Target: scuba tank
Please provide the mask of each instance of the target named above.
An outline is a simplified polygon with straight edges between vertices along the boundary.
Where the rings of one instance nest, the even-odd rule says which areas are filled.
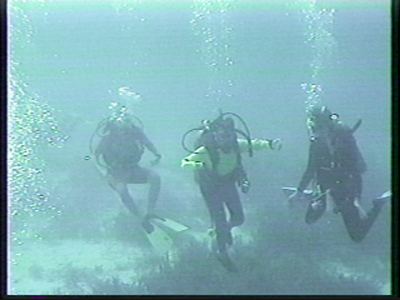
[[[222,122],[226,121],[223,117],[227,115],[231,115],[235,117],[242,123],[244,127],[246,132],[243,131],[233,127],[233,131],[243,136],[247,140],[248,146],[248,153],[251,158],[253,155],[253,151],[251,141],[250,132],[247,125],[244,121],[240,116],[236,114],[231,112],[227,112],[223,113],[220,110],[220,114],[214,121],[204,120],[202,121],[202,125],[198,127],[191,129],[184,133],[181,142],[183,149],[192,154],[197,148],[203,144],[203,142],[208,140],[208,137],[217,126]],[[196,141],[194,150],[187,147],[185,142],[188,135],[189,134],[196,131],[201,133],[200,137]],[[213,141],[208,141],[211,142]]]
[[[206,120],[202,121],[202,125],[198,127],[189,130],[182,136],[182,146],[187,152],[192,153],[200,146],[204,146],[209,153],[212,162],[213,170],[211,175],[209,171],[207,177],[215,175],[216,169],[219,159],[219,153],[215,150],[218,146],[214,134],[218,130],[224,130],[230,137],[228,138],[235,142],[234,143],[233,147],[238,156],[238,166],[234,175],[237,181],[237,182],[243,193],[247,193],[250,187],[250,183],[241,161],[241,156],[238,148],[237,139],[237,134],[239,134],[247,140],[248,146],[248,154],[252,158],[253,152],[250,135],[250,132],[246,124],[241,117],[234,113],[230,112],[222,113],[220,110],[220,115],[213,121]],[[192,150],[187,147],[185,142],[188,135],[193,132],[197,132],[199,135],[194,144],[194,149]],[[226,116],[232,116],[238,119],[242,124],[246,132],[246,133],[236,128],[235,127],[232,117],[224,118]],[[203,173],[205,171],[195,171],[195,181],[198,182]]]
[[[351,127],[343,125],[338,114],[332,112],[325,106],[314,106],[308,111],[309,115],[307,119],[307,125],[311,141],[314,141],[319,138],[315,131],[316,125],[324,124],[329,126],[331,131],[338,132],[344,133],[353,135],[358,129],[362,125],[362,120],[360,119]],[[365,172],[367,168],[367,166],[358,147],[354,150],[357,152],[357,159],[355,168],[356,168],[358,173],[361,174]]]
[[[126,130],[136,127],[135,120],[139,123],[138,128],[143,131],[144,127],[141,120],[135,116],[126,112],[126,110],[121,110],[119,114],[106,117],[99,122],[89,141],[89,149],[91,154],[95,156],[95,160],[97,165],[105,169],[109,169],[109,167],[106,163],[99,160],[100,153],[98,153],[101,142],[106,136],[110,135],[112,131],[125,129]],[[94,147],[94,142],[95,138],[101,139],[97,143],[96,147]]]

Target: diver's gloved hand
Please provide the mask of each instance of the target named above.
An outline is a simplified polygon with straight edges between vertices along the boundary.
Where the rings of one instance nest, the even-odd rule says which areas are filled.
[[[267,140],[269,143],[271,149],[274,150],[281,150],[282,148],[282,143],[281,139],[274,139],[272,140]]]
[[[156,159],[155,159],[150,162],[151,166],[153,166],[157,165],[160,161],[162,157],[159,153],[157,156],[156,154]]]
[[[242,193],[246,193],[249,191],[250,187],[250,181],[249,181],[246,173],[242,165],[241,168],[239,171],[237,180],[237,184],[240,188],[242,192]]]
[[[249,191],[250,187],[250,181],[247,179],[243,179],[240,183],[240,187],[242,192],[245,193],[247,193]]]

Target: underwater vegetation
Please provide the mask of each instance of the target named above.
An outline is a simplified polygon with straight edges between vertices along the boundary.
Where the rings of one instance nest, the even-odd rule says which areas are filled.
[[[336,295],[380,295],[380,287],[377,283],[359,276],[335,276],[329,275],[316,264],[310,264],[303,260],[290,257],[290,262],[280,257],[272,258],[265,255],[255,256],[253,255],[242,258],[238,267],[242,270],[237,274],[229,273],[220,267],[215,259],[209,257],[204,246],[193,243],[189,243],[186,247],[179,250],[179,260],[173,267],[167,258],[163,258],[156,269],[152,263],[141,266],[148,271],[136,281],[133,277],[131,283],[127,283],[116,276],[110,279],[102,279],[91,271],[71,267],[67,268],[60,274],[63,278],[64,287],[53,292],[57,294],[116,295],[248,295]]]
[[[9,159],[10,282],[12,294],[101,295],[378,295],[390,292],[389,219],[382,216],[363,244],[350,244],[341,219],[330,219],[328,212],[315,227],[306,227],[303,214],[286,216],[280,205],[280,185],[292,183],[304,158],[295,154],[302,144],[295,137],[303,137],[304,128],[296,125],[303,107],[326,100],[350,117],[354,113],[366,120],[360,139],[370,153],[370,161],[378,162],[365,188],[372,190],[388,177],[389,149],[384,144],[390,126],[384,123],[387,105],[371,110],[377,99],[386,99],[389,76],[382,76],[386,69],[380,65],[389,59],[372,53],[390,53],[379,46],[384,26],[371,16],[372,26],[365,22],[356,31],[348,22],[345,9],[325,8],[327,1],[291,1],[298,7],[280,16],[285,23],[300,15],[304,29],[303,38],[296,40],[299,30],[291,30],[289,35],[281,34],[283,23],[262,23],[243,6],[247,1],[194,1],[189,14],[172,20],[184,24],[182,31],[190,34],[189,39],[164,25],[170,19],[146,13],[141,5],[152,2],[123,0],[114,2],[117,18],[110,11],[105,23],[93,24],[94,31],[68,30],[68,12],[60,19],[55,1],[14,1],[12,8],[10,80],[8,113]],[[159,206],[168,217],[175,218],[192,228],[206,226],[206,209],[197,189],[193,192],[187,176],[173,171],[182,156],[176,148],[186,127],[203,114],[208,116],[222,106],[251,118],[255,136],[267,129],[287,139],[288,159],[266,157],[251,163],[255,165],[250,203],[242,202],[247,213],[242,236],[235,233],[231,256],[239,271],[233,274],[222,267],[209,249],[210,240],[195,237],[190,230],[172,236],[176,247],[163,257],[155,255],[140,226],[127,212],[118,213],[122,205],[104,180],[100,179],[87,148],[90,136],[104,110],[119,110],[122,106],[137,108],[138,114],[144,120],[150,133],[172,159],[163,161],[165,174]],[[176,69],[179,61],[185,74],[173,76],[163,71]],[[75,18],[80,9],[74,4],[70,18],[82,22],[92,19]],[[98,31],[103,36],[107,28],[114,42],[95,37]],[[75,52],[76,40],[81,40],[84,51]],[[66,35],[61,44],[46,43],[60,40],[60,32]],[[30,11],[35,2],[41,5],[41,9]],[[300,87],[305,101],[298,104]],[[365,48],[365,66],[359,48]],[[272,15],[276,21],[282,12],[277,10]],[[288,68],[298,68],[299,72],[287,72]],[[342,34],[338,28],[352,28]],[[287,28],[297,28],[298,21]],[[242,6],[244,14],[234,6]],[[355,17],[351,12],[350,19],[363,20]],[[356,74],[380,76],[360,77]],[[163,46],[159,41],[171,41]],[[268,117],[263,111],[268,106]],[[97,72],[99,66],[105,72]],[[265,161],[266,169],[260,167]]]
[[[236,238],[231,254],[239,270],[239,273],[231,273],[225,270],[209,250],[209,244],[207,240],[201,241],[191,238],[190,234],[184,233],[175,238],[175,249],[162,257],[154,256],[150,252],[139,261],[117,266],[113,276],[104,277],[107,270],[99,266],[94,269],[85,268],[68,265],[54,273],[62,281],[62,286],[53,291],[55,294],[82,295],[323,295],[380,295],[384,283],[376,280],[376,276],[372,276],[344,268],[339,261],[336,267],[329,254],[322,253],[319,255],[312,251],[306,252],[301,244],[296,249],[284,247],[280,249],[271,247],[271,238],[276,238],[267,234],[249,242],[240,236]],[[113,232],[122,230],[123,219],[117,222],[120,229],[114,227]],[[117,274],[129,271],[130,276],[123,278]],[[139,245],[130,244],[134,247]]]

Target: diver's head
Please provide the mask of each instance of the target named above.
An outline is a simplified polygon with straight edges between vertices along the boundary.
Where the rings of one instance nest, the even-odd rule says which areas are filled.
[[[106,124],[105,131],[109,131],[112,134],[122,134],[130,132],[132,129],[136,127],[135,124],[133,117],[129,114],[128,113],[124,113],[117,116],[113,116],[109,117]]]
[[[315,136],[322,135],[326,134],[332,130],[338,121],[338,115],[332,113],[330,109],[326,106],[315,105],[309,109],[309,115],[307,119],[307,125],[309,129]]]
[[[229,117],[224,119],[222,118],[217,120],[212,123],[211,128],[215,142],[216,142],[216,146],[220,148],[224,151],[229,151],[232,147],[237,138],[236,135],[234,122],[232,118]]]

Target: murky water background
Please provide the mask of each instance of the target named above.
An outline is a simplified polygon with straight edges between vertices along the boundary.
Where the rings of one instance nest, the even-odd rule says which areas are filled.
[[[348,237],[341,218],[328,212],[313,227],[304,223],[305,206],[291,212],[287,209],[281,186],[297,186],[307,162],[308,141],[305,110],[308,104],[319,102],[327,105],[351,126],[361,118],[364,122],[355,135],[368,166],[364,179],[363,205],[369,209],[371,200],[390,188],[390,5],[387,1],[99,1],[15,1],[8,2],[9,40],[8,158],[9,162],[9,244],[8,285],[10,294],[319,294],[389,294],[391,281],[390,248],[390,204],[384,209],[363,244],[354,244]],[[181,146],[181,138],[185,131],[199,125],[202,119],[213,119],[218,116],[218,109],[235,112],[243,117],[255,138],[282,138],[284,146],[280,152],[256,153],[252,159],[242,155],[253,186],[250,193],[242,196],[246,217],[246,223],[234,232],[235,240],[231,254],[241,272],[233,275],[225,271],[209,253],[207,233],[209,216],[197,187],[190,176],[179,168],[180,160],[186,153]],[[157,211],[190,227],[189,231],[172,235],[175,245],[168,254],[160,257],[153,252],[137,221],[132,218],[95,167],[89,148],[89,141],[100,120],[124,105],[143,121],[146,132],[163,155],[162,163],[154,168],[162,177],[162,188]],[[147,186],[131,186],[131,192],[140,207],[146,207]],[[152,157],[146,153],[142,165],[147,167]]]

